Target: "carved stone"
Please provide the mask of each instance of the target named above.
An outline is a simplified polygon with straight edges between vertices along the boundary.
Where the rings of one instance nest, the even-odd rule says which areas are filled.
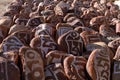
[[[15,65],[15,63],[11,61],[7,60],[4,58],[0,57],[0,79],[3,80],[20,80],[20,71],[17,65]]]
[[[85,68],[87,61],[84,57],[80,56],[69,56],[65,58],[64,61],[64,69],[66,74],[69,79],[74,80],[87,80],[86,73],[85,75],[85,70],[86,66]]]
[[[68,79],[64,71],[64,69],[61,63],[54,63],[56,64],[47,65],[49,66],[45,67],[45,80],[68,80]]]
[[[69,31],[61,36],[60,36],[58,40],[59,50],[61,50],[67,52],[68,54],[72,54],[78,56],[78,55],[82,55],[83,51],[83,42],[81,36],[80,37],[79,33],[75,32],[77,31],[72,30],[70,31]]]
[[[88,73],[92,80],[98,80],[102,79],[106,80],[110,80],[110,76],[111,72],[110,74],[111,63],[110,60],[109,51],[104,49],[95,49],[95,51],[94,49],[88,59],[87,66],[86,64],[86,69]]]
[[[22,64],[22,69],[23,79],[26,80],[41,80],[39,79],[44,80],[45,80],[44,68],[44,64],[42,58],[40,54],[31,48],[29,47],[24,46],[22,47],[21,47],[19,51],[20,55],[20,57]]]

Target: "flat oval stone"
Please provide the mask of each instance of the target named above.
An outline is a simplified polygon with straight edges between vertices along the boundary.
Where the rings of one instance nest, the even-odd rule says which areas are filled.
[[[41,56],[38,52],[31,48],[26,46],[22,46],[24,47],[21,47],[19,51],[20,57],[22,64],[22,74],[24,75],[23,78],[23,79],[28,80],[37,80],[42,79],[40,80],[45,80],[44,67],[44,65],[43,60]]]
[[[87,80],[86,73],[85,75],[85,70],[86,66],[85,68],[87,61],[84,57],[80,56],[69,56],[64,59],[64,64],[63,62],[64,66],[64,69],[66,74],[69,79],[74,80]]]
[[[110,76],[111,72],[110,74],[111,63],[110,59],[109,52],[108,50],[100,49],[95,49],[95,51],[94,49],[88,59],[87,66],[86,64],[86,69],[88,73],[92,80],[100,80],[98,79],[110,80]]]

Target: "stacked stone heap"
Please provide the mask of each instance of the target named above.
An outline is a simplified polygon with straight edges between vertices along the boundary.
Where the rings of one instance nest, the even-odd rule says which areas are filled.
[[[105,0],[13,0],[9,5],[4,13],[0,18],[0,80],[120,80],[120,11],[118,6],[111,1]]]

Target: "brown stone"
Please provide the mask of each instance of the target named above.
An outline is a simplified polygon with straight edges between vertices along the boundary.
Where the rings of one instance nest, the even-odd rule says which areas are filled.
[[[25,20],[16,19],[15,22],[15,24],[10,27],[8,34],[11,34],[17,31],[24,30],[27,28],[25,27],[26,23]]]
[[[85,46],[85,47],[87,50],[88,51],[92,50],[91,49],[91,47],[90,47],[92,44],[93,43],[102,41],[99,33],[93,30],[87,30],[89,31],[84,31],[81,33],[80,34],[84,42]]]
[[[0,46],[0,50],[3,52],[11,51],[15,51],[18,52],[19,48],[23,46],[24,44],[19,40],[20,39],[15,36],[9,35],[11,36],[6,37],[2,42]]]
[[[116,51],[114,58],[116,60],[120,60],[120,46],[119,46]]]
[[[116,33],[120,33],[120,22],[116,24]]]
[[[4,38],[5,40],[5,36],[6,37],[8,32],[8,28],[6,26],[2,26],[1,24],[0,29],[0,44],[3,40]]]
[[[29,45],[29,44],[32,39],[34,35],[32,31],[31,33],[31,31],[26,29],[27,30],[23,29],[25,30],[17,31],[11,34],[12,35],[16,36],[23,44],[28,45]]]
[[[56,39],[57,41],[59,37],[63,34],[71,30],[73,30],[73,27],[65,23],[58,23],[56,26]]]
[[[61,15],[61,16],[65,15],[65,14],[68,10],[70,6],[70,5],[64,2],[65,1],[61,1],[55,6],[54,10],[56,15]]]
[[[99,29],[99,33],[104,37],[108,39],[110,41],[115,39],[119,37],[120,36],[116,36],[118,35],[116,34],[114,29],[113,31],[113,29],[108,26],[110,25],[104,24],[102,25],[101,25]]]
[[[63,21],[66,22],[67,22],[67,19],[73,16],[77,16],[73,13],[67,13],[64,18]]]
[[[52,39],[53,38],[48,35],[40,35],[42,36],[37,36],[31,40],[30,44],[31,48],[32,48],[38,51],[39,53],[42,57],[45,63],[46,59],[45,57],[46,55],[49,51],[56,50],[57,49],[57,45],[56,42]]]
[[[37,52],[31,48],[29,47],[24,46],[22,47],[21,47],[19,51],[20,55],[20,58],[22,63],[22,67],[23,71],[22,69],[23,77],[23,79],[26,80],[41,80],[39,79],[44,80],[45,80],[44,67],[43,61],[41,55]]]
[[[95,30],[99,31],[100,24],[101,26],[104,22],[105,24],[105,17],[103,16],[99,16],[92,18],[90,21],[91,28],[93,28]]]
[[[120,38],[118,38],[108,43],[108,46],[114,50],[116,51],[118,47],[120,44]]]
[[[87,27],[79,26],[80,27],[75,27],[77,28],[73,29],[79,33],[82,33],[84,31],[88,31],[93,29]]]
[[[89,27],[90,25],[90,23],[91,19],[92,19],[97,16],[98,16],[98,13],[95,9],[91,8],[87,9],[83,7],[82,9],[84,10],[82,10],[83,12],[82,16],[81,16],[83,20],[84,26]]]
[[[111,72],[110,74],[111,63],[110,60],[109,51],[105,49],[95,49],[95,51],[94,49],[88,59],[88,61],[86,67],[88,73],[92,80],[100,80],[98,79],[110,80],[110,76]]]
[[[97,42],[92,44],[97,45],[96,48],[95,46],[93,50],[96,49],[103,49],[108,50],[109,53],[108,53],[110,57],[111,60],[111,62],[114,56],[114,53],[108,46],[105,42]],[[98,45],[100,47],[97,47]],[[92,48],[92,47],[91,46],[91,48]]]
[[[0,25],[1,25],[7,28],[10,28],[13,23],[12,19],[10,17],[6,16],[5,16],[1,18],[0,21]]]
[[[51,35],[51,36],[54,40],[55,36],[55,29],[53,25],[48,23],[45,23],[41,24],[35,28],[35,36],[44,35]]]
[[[85,44],[85,45],[96,42],[100,42],[101,41],[100,34],[97,32],[93,30],[88,30],[90,31],[84,31],[80,34],[83,39],[83,40]]]
[[[15,65],[15,63],[11,61],[7,60],[4,58],[0,57],[0,79],[3,80],[20,80],[20,71],[17,65]]]
[[[6,10],[7,11],[12,11],[16,14],[19,13],[19,12],[22,8],[22,3],[15,1],[17,2],[13,1],[14,2],[10,3]]]
[[[116,80],[120,79],[120,70],[119,65],[120,67],[120,61],[118,60],[113,60],[112,69],[112,76],[111,74],[112,78],[111,80]]]
[[[18,54],[19,56],[18,52],[12,51],[8,51],[10,52],[5,52],[2,54],[2,58],[3,57],[8,60],[11,61],[12,61],[16,64],[18,64]]]
[[[65,17],[59,15],[51,14],[52,15],[48,15],[47,19],[46,17],[46,22],[49,23],[53,24],[55,27],[58,23],[62,23],[63,22],[63,18]]]
[[[66,74],[69,79],[70,80],[87,80],[87,78],[85,74],[85,68],[87,61],[84,57],[80,56],[69,56],[65,58],[64,61],[64,69]]]
[[[32,29],[36,27],[43,22],[44,22],[44,21],[43,17],[39,16],[35,16],[37,17],[30,18],[27,23],[26,26],[31,29]]]
[[[30,18],[37,17],[35,16],[40,16],[40,12],[44,9],[44,3],[43,3],[39,1],[35,1],[33,4],[32,10],[35,12],[31,12],[29,15]]]
[[[64,71],[64,69],[61,63],[54,63],[56,64],[52,64],[45,67],[45,80],[69,80],[66,75]]]
[[[66,16],[64,17],[64,21],[68,24],[72,26],[76,26],[74,27],[79,26],[84,26],[84,24],[82,20],[78,18],[75,14],[71,13],[70,13],[66,14]]]
[[[63,62],[66,57],[70,56],[70,54],[68,54],[62,51],[54,50],[55,51],[50,51],[46,56],[47,64],[59,63],[63,63]]]
[[[69,31],[61,36],[60,36],[58,40],[59,50],[61,50],[67,52],[68,54],[72,54],[78,56],[78,55],[82,55],[83,51],[83,42],[81,36],[80,37],[79,33],[75,32],[77,31],[72,30],[70,31]]]

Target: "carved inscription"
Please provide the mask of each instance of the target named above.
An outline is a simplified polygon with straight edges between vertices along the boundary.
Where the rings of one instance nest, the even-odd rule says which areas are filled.
[[[0,72],[1,70],[0,75],[1,75],[0,78],[4,80],[8,80],[8,71],[7,73],[8,70],[7,65],[8,67],[7,62],[6,60],[3,64],[2,60],[0,63],[1,67],[0,65]]]
[[[36,29],[35,34],[35,36],[44,34],[45,35],[52,35],[53,36],[54,35],[54,31],[52,25],[50,24],[40,24],[39,26],[34,29]]]
[[[66,58],[65,57],[64,64],[65,69],[64,67],[65,71],[65,72],[69,79],[76,80],[86,80],[84,69],[85,70],[86,61],[87,62],[85,58],[81,57],[70,56]]]
[[[41,22],[40,17],[35,17],[37,18],[33,18],[29,20],[28,19],[27,27],[33,28],[38,26]]]
[[[59,27],[57,30],[58,37],[59,37],[63,34],[71,30],[73,30],[73,28],[69,27]]]
[[[75,32],[69,32],[71,33],[67,35],[65,39],[65,41],[67,45],[67,51],[69,54],[78,55],[80,54],[78,53],[82,53],[83,49],[82,51],[83,47],[83,43],[81,38],[79,34]]]
[[[46,67],[45,70],[45,76],[46,74],[45,80],[68,80],[66,75],[65,74],[63,67],[61,63],[54,63],[56,64],[52,64]]]
[[[92,35],[88,35],[86,36],[87,42],[88,43],[98,42],[101,41],[100,36],[96,34],[90,34]]]
[[[41,38],[41,44],[40,49],[41,47],[41,53],[44,55],[48,53],[49,51],[54,50],[56,49],[56,45],[52,38],[43,36],[41,36],[40,40]]]
[[[14,62],[6,60],[5,58],[0,57],[0,80],[20,80],[20,74],[19,69],[14,63]]]
[[[95,61],[94,60],[95,64],[94,62],[94,68],[96,72],[97,79],[95,80],[110,80],[110,60],[109,56],[107,52],[101,49],[101,50],[96,51],[98,52],[98,53],[94,59]]]
[[[120,62],[114,62],[114,72],[112,73],[116,74],[120,74]]]
[[[25,72],[25,80],[40,80],[38,79],[44,80],[44,73],[43,69],[44,71],[43,66],[43,61],[39,54],[35,51],[29,48],[22,48],[25,49],[29,49],[25,51],[24,58],[25,62],[23,64],[23,72]]]
[[[64,52],[55,50],[54,51],[50,51],[46,56],[47,64],[60,63],[64,62],[63,61],[66,57],[71,55],[72,54],[68,54]]]
[[[1,47],[3,50],[3,52],[10,51],[11,50],[18,51],[20,47],[24,45],[17,37],[13,36],[9,36],[9,37],[5,39],[2,43]]]
[[[45,58],[45,56],[49,51],[54,50],[56,49],[57,45],[52,38],[48,35],[41,35],[33,39],[33,41],[31,41],[31,47],[35,48],[36,49],[40,52],[40,54],[44,60]]]
[[[116,60],[113,60],[113,62],[112,69],[113,67],[112,71],[113,69],[112,74],[112,80],[116,80],[120,79],[120,61]]]

